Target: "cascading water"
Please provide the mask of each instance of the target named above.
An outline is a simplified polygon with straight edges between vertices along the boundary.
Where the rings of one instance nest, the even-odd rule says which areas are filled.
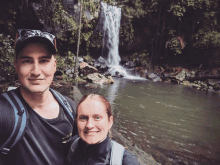
[[[107,64],[110,69],[108,71],[114,75],[116,74],[114,73],[119,73],[125,77],[128,78],[137,78],[137,77],[129,75],[123,67],[119,65],[121,59],[119,55],[119,33],[121,14],[121,8],[120,8],[116,6],[108,5],[105,3],[101,2],[101,10],[103,17],[103,42],[104,46],[106,46],[108,50]]]

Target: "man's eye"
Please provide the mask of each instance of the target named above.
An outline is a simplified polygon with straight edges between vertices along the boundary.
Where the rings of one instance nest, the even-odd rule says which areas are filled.
[[[95,120],[100,120],[102,118],[99,116],[95,116]]]
[[[28,60],[23,60],[22,63],[30,63],[32,61]]]
[[[46,63],[50,61],[46,59],[43,59],[39,62],[44,63]]]

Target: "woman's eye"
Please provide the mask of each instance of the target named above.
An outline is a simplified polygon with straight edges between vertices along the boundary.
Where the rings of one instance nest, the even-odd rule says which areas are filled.
[[[87,119],[86,117],[80,117],[79,119],[83,121]]]

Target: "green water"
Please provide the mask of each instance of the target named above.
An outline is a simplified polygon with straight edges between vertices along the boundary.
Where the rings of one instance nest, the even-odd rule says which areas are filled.
[[[164,164],[220,164],[220,95],[213,93],[206,92],[195,89],[173,84],[159,83],[154,83],[149,81],[143,80],[114,79],[115,83],[111,85],[106,85],[98,86],[98,88],[87,88],[84,86],[78,86],[82,93],[82,94],[91,93],[96,93],[104,95],[111,103],[114,114],[114,128],[120,132],[125,137],[134,143],[148,153],[152,154],[156,159]]]

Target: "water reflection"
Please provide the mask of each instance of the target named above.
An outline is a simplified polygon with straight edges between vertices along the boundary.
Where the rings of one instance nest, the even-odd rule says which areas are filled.
[[[147,152],[154,155],[157,159],[165,164],[220,164],[220,108],[219,95],[212,93],[189,88],[179,85],[160,83],[155,83],[137,80],[115,79],[115,83],[112,85],[103,85],[96,89],[85,89],[85,87],[79,87],[83,94],[90,92],[102,94],[110,101],[114,110],[114,118],[115,120],[114,127],[126,137]]]

